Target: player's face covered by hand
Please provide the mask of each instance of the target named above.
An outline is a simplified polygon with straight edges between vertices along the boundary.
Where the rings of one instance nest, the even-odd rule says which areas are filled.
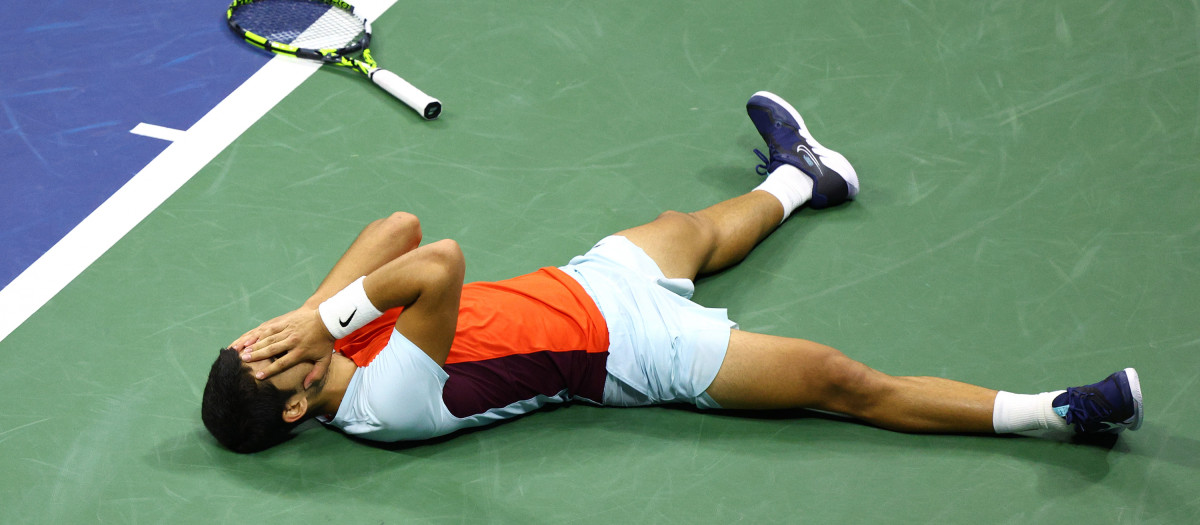
[[[290,392],[304,391],[303,384],[306,375],[313,369],[313,364],[308,362],[301,362],[265,380],[281,391]],[[276,359],[275,358],[246,363],[250,368],[252,374],[266,367]],[[319,389],[323,381],[310,385],[311,389]]]

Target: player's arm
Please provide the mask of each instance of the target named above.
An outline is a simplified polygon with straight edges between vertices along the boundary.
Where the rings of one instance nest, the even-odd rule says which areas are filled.
[[[422,236],[419,222],[416,216],[405,212],[397,212],[386,218],[374,221],[365,228],[342,256],[305,304],[314,308],[327,299],[360,277],[370,274],[391,261],[411,251],[419,246]]]
[[[402,257],[385,265],[367,277],[363,284],[368,296],[375,305],[383,305],[382,311],[401,306],[406,307],[396,320],[396,329],[424,352],[440,366],[444,365],[455,335],[465,271],[465,260],[460,247],[455,241],[447,239],[421,247],[411,253],[413,261],[407,261]]]
[[[372,272],[389,262],[419,246],[422,236],[419,221],[415,215],[403,212],[396,212],[388,217],[376,220],[366,226],[334,266],[303,306],[314,308],[355,280]],[[286,314],[263,323],[234,340],[229,347],[241,351],[267,335],[282,330]]]
[[[241,352],[246,351],[263,338],[286,330],[295,333],[311,333],[297,326],[311,322],[309,316],[299,314],[315,307],[355,280],[374,271],[389,262],[416,248],[420,243],[422,235],[419,221],[415,215],[403,212],[396,212],[387,217],[373,221],[364,228],[301,308],[265,322],[237,338],[229,347]],[[330,363],[331,345],[325,338],[313,335],[309,341],[296,341],[296,347],[314,346],[321,349],[319,357],[313,360],[314,368],[306,378],[305,386],[323,377]]]
[[[401,306],[406,307],[396,322],[396,328],[440,365],[444,364],[454,337],[465,268],[462,251],[453,240],[443,240],[417,248],[383,265],[365,277],[360,284],[353,283],[327,301],[319,308],[306,306],[284,316],[287,320],[286,328],[261,339],[252,346],[248,360],[257,360],[278,356],[276,360],[260,371],[260,378],[268,377],[301,362],[327,359],[334,340],[335,322],[346,326],[363,311],[376,310],[380,312]]]

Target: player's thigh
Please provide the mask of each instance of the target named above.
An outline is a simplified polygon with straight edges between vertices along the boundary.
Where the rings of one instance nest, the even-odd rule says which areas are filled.
[[[656,263],[667,278],[678,278],[695,279],[699,271],[711,255],[715,241],[715,233],[709,224],[693,215],[681,212],[669,211],[662,214],[652,222],[622,231],[615,234],[625,237],[647,253]]]
[[[879,382],[881,374],[850,358],[833,348],[810,341],[733,330],[726,355],[717,375],[706,392],[723,408],[748,409],[810,408],[853,414],[857,407]]]

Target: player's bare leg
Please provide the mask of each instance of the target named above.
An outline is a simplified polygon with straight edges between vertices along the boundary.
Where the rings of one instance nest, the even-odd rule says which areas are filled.
[[[752,249],[796,209],[806,203],[817,209],[835,206],[851,199],[857,194],[859,185],[856,172],[844,156],[823,146],[814,139],[797,112],[784,101],[771,93],[758,92],[747,102],[747,112],[768,147],[769,155],[759,154],[764,162],[757,170],[768,177],[753,192],[690,214],[667,212],[652,223],[620,233],[645,250],[670,278],[694,278],[699,274],[715,272],[741,261]]]
[[[1142,395],[1138,373],[1129,367],[1091,385],[1031,395],[1011,394],[938,377],[897,377],[878,372],[830,347],[804,340],[771,336],[733,330],[723,364],[706,393],[724,408],[750,409],[809,408],[848,415],[885,429],[909,432],[940,433],[1021,433],[1033,435],[1118,433],[1126,429],[1138,430],[1143,420]]]
[[[774,230],[783,218],[783,210],[777,200],[766,192],[755,191],[693,213],[665,212],[652,222],[617,233],[641,248],[653,259],[668,278],[681,278],[694,279],[699,275],[715,272],[741,261],[757,244]]]
[[[983,433],[1070,431],[1093,433],[1138,429],[1143,418],[1140,384],[1136,371],[1124,369],[1093,385],[1032,395],[1016,395],[937,377],[895,377],[876,371],[830,347],[804,340],[770,336],[734,330],[721,368],[706,393],[723,407],[748,409],[811,408],[849,415],[880,427],[899,431]],[[648,224],[620,232],[648,253],[668,277],[693,279],[698,275],[718,271],[740,261],[798,207],[807,202],[816,209],[838,205],[856,196],[859,186],[857,175],[845,157],[815,142],[796,110],[774,94],[759,92],[749,100],[748,113],[769,147],[770,155],[758,154],[765,160],[758,172],[769,175],[766,181],[750,193],[690,214],[668,212]]]
[[[942,432],[993,433],[993,409],[997,391],[937,377],[895,377],[877,371],[849,358],[835,349],[806,340],[778,337],[734,330],[721,368],[707,392],[722,407],[736,409],[810,408],[848,415],[886,429],[910,432]]]

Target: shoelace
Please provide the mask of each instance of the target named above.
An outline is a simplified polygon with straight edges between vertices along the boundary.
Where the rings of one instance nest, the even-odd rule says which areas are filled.
[[[760,175],[765,176],[769,174],[768,166],[770,163],[770,158],[766,155],[756,148],[754,152],[760,159],[763,163],[756,166],[756,173]],[[774,156],[777,152],[773,147],[769,147],[769,152],[770,156]]]
[[[1069,423],[1083,425],[1093,418],[1102,420],[1113,414],[1114,408],[1098,389],[1089,386],[1068,389],[1072,392],[1069,396],[1068,413],[1065,419]]]

